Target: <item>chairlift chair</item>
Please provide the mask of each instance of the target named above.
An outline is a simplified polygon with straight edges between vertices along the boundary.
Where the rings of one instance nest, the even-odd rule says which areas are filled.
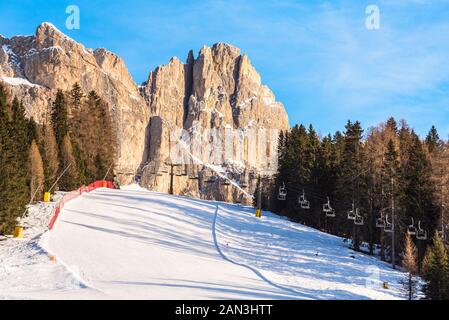
[[[392,222],[391,224],[388,220],[388,216],[386,216],[385,221],[384,231],[388,233],[392,233],[393,231],[393,227]]]
[[[356,225],[360,225],[358,226],[364,225],[364,218],[363,216],[359,214],[358,209],[356,209],[356,213],[354,221],[355,226]]]
[[[422,221],[418,221],[418,228],[416,232],[416,238],[419,240],[427,240],[427,231],[421,228],[420,223]]]
[[[310,209],[310,202],[306,200],[305,201],[301,203],[301,208],[304,209]]]
[[[415,226],[414,225],[414,221],[412,216],[411,221],[412,221],[410,226],[409,224],[407,227],[407,233],[412,236],[417,234],[416,233],[417,231]]]
[[[349,211],[348,212],[347,219],[351,220],[355,220],[356,218],[356,212],[355,207],[353,202],[352,205],[352,209]]]
[[[298,202],[300,205],[302,209],[310,209],[310,202],[306,199],[304,190],[303,189],[303,194],[299,196],[298,201]]]
[[[331,210],[330,212],[326,212],[326,217],[332,217],[330,218],[336,217],[336,213],[335,209],[331,209]]]
[[[283,185],[279,187],[279,190],[277,199],[280,201],[284,201],[286,200],[287,192],[285,187],[285,183],[283,183]]]
[[[327,199],[327,203],[324,203],[323,206],[323,212],[328,213],[332,213],[333,210],[330,204],[330,201],[328,196]]]
[[[304,193],[304,192],[303,190],[303,194],[298,197],[298,204],[301,204],[306,201]]]
[[[384,228],[385,226],[385,222],[383,218],[384,217],[380,217],[376,219],[376,227],[379,228]]]

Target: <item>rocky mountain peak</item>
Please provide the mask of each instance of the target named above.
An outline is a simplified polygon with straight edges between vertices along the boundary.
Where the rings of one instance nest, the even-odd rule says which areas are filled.
[[[16,96],[23,100],[28,114],[38,121],[43,121],[57,89],[68,91],[76,81],[85,93],[94,90],[110,105],[116,123],[119,146],[116,173],[123,182],[129,182],[136,174],[141,184],[151,189],[167,192],[170,180],[163,165],[177,143],[170,134],[174,127],[192,131],[193,127],[203,130],[214,130],[258,128],[283,130],[289,128],[288,117],[282,104],[276,101],[274,95],[268,87],[261,84],[260,76],[247,56],[241,53],[240,49],[225,43],[219,43],[201,48],[196,58],[191,50],[184,62],[174,56],[167,64],[160,66],[149,73],[148,80],[138,87],[132,78],[123,60],[115,54],[103,48],[91,50],[67,36],[50,23],[43,23],[37,27],[35,36],[0,37],[0,81]],[[201,179],[214,174],[206,164],[191,162],[181,167],[176,179],[175,192],[230,201],[238,198],[242,194],[238,189],[224,191],[218,186],[211,185],[206,189]],[[248,177],[249,168],[256,170],[264,165],[263,160],[251,161],[248,148],[235,158],[222,158],[217,166],[231,166],[240,173],[236,180],[246,181],[250,192],[256,182]],[[199,156],[207,158],[206,154]]]

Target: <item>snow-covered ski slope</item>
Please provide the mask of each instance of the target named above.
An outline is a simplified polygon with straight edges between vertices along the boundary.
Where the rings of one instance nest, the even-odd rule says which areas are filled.
[[[54,297],[46,293],[45,298],[164,299],[396,299],[401,297],[399,290],[404,274],[373,258],[350,250],[342,239],[286,220],[268,212],[260,219],[254,218],[253,209],[224,203],[198,200],[147,191],[136,186],[129,186],[120,190],[100,189],[82,196],[66,204],[53,230],[45,234],[40,243],[46,250],[55,255],[58,263],[68,268],[72,278],[80,279],[81,286],[55,293]],[[390,289],[382,289],[382,281],[388,281]]]

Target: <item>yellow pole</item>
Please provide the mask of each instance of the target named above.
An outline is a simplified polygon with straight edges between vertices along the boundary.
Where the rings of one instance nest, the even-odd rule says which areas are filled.
[[[16,226],[15,228],[13,237],[16,238],[23,238],[23,227],[21,226]]]
[[[44,195],[44,202],[50,202],[51,198],[51,196],[50,192],[45,192]]]

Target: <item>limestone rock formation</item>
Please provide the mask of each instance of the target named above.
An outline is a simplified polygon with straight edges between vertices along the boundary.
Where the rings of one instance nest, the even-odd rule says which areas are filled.
[[[229,201],[239,201],[243,194],[249,194],[254,191],[257,174],[263,172],[270,174],[275,171],[276,147],[278,130],[289,129],[287,114],[282,104],[277,102],[269,88],[261,84],[260,77],[247,56],[241,54],[239,49],[227,44],[219,43],[211,47],[204,46],[195,59],[193,52],[189,52],[185,63],[173,57],[167,65],[160,66],[150,73],[147,81],[140,86],[136,85],[121,58],[105,49],[88,49],[65,35],[49,23],[43,23],[37,29],[35,35],[6,38],[0,36],[0,80],[12,94],[23,100],[28,114],[41,123],[48,116],[49,104],[58,89],[69,90],[76,81],[85,93],[94,90],[110,105],[117,127],[119,153],[115,170],[122,183],[128,183],[135,179],[143,186],[156,191],[169,192],[171,184],[175,194]]]
[[[142,86],[141,91],[151,110],[151,115],[147,132],[147,150],[144,163],[140,169],[141,185],[160,191],[168,191],[170,183],[170,174],[173,150],[183,149],[177,136],[172,135],[175,128],[184,128],[189,134],[187,150],[187,160],[180,163],[173,178],[174,193],[228,201],[249,201],[241,194],[250,193],[255,189],[257,174],[262,170],[274,173],[276,163],[266,164],[276,159],[276,151],[278,131],[289,129],[288,118],[282,103],[276,102],[273,94],[268,87],[262,85],[260,77],[246,55],[242,55],[239,49],[227,44],[219,43],[210,48],[205,46],[201,49],[197,58],[190,52],[185,63],[174,57],[167,65],[159,67],[149,75],[148,81]],[[199,147],[195,151],[194,136],[203,135]],[[226,176],[239,187],[227,181]],[[267,152],[267,159],[262,156]],[[264,148],[272,149],[266,152]],[[261,132],[263,127],[265,136]]]
[[[118,126],[119,156],[117,160],[117,171],[122,174],[124,182],[130,182],[140,164],[144,146],[144,133],[148,116],[148,109],[144,100],[140,95],[138,87],[133,80],[121,58],[105,49],[88,50],[82,45],[66,36],[50,23],[42,23],[37,29],[34,36],[17,36],[10,39],[0,37],[0,81],[7,85],[13,95],[22,99],[26,108],[28,115],[34,117],[36,121],[41,122],[48,116],[49,105],[57,89],[70,90],[74,83],[78,82],[85,93],[94,90],[109,103]]]

